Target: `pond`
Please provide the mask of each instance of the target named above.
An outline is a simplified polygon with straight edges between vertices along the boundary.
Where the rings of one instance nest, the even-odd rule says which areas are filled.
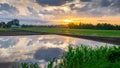
[[[51,59],[55,57],[59,57],[64,51],[66,51],[69,45],[74,46],[72,47],[83,45],[93,47],[105,46],[105,45],[109,46],[113,46],[113,44],[99,42],[85,39],[80,38],[76,38],[64,36],[54,35],[33,35],[31,36],[0,36],[0,62],[36,62],[41,63],[50,61]]]

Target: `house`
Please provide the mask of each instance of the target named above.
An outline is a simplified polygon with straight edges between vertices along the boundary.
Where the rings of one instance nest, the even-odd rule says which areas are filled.
[[[11,25],[11,28],[21,28],[20,24],[19,26],[15,25]]]

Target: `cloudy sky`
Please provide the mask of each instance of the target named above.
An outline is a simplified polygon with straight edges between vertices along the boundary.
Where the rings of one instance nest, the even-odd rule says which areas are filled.
[[[7,21],[16,18],[20,20],[22,24],[38,24],[42,25],[49,24],[63,24],[66,23],[62,20],[73,20],[75,22],[90,23],[94,24],[99,23],[104,23],[119,24],[120,26],[120,0],[0,0],[0,21]]]

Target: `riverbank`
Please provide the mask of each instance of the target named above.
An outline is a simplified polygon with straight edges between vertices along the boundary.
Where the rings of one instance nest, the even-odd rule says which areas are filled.
[[[0,68],[18,68],[18,64],[19,66],[18,62],[0,62]]]
[[[101,42],[109,43],[117,45],[120,45],[120,41],[119,43],[120,37],[111,37],[107,36],[109,37],[105,36],[93,36],[85,35],[75,34],[71,34],[59,33],[55,33],[41,32],[35,31],[21,30],[3,30],[5,31],[0,31],[0,36],[20,36],[33,35],[45,35],[52,34],[57,35],[68,36],[72,37],[81,38],[92,40],[98,41]]]

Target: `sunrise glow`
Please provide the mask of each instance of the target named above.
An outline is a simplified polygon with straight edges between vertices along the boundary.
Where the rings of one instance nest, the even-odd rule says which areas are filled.
[[[11,0],[0,0],[0,15],[1,21],[6,21],[9,19],[11,20],[15,18],[20,20],[21,24],[25,24],[42,25],[51,25],[58,24],[75,23],[92,23],[90,24],[104,23],[115,24],[120,25],[120,21],[119,19],[120,17],[119,0],[86,0],[74,0],[76,1],[68,0],[69,1],[63,0]],[[87,4],[88,3],[90,4]],[[97,7],[94,7],[95,6]]]
[[[75,22],[73,20],[65,19],[64,22],[69,23]]]

